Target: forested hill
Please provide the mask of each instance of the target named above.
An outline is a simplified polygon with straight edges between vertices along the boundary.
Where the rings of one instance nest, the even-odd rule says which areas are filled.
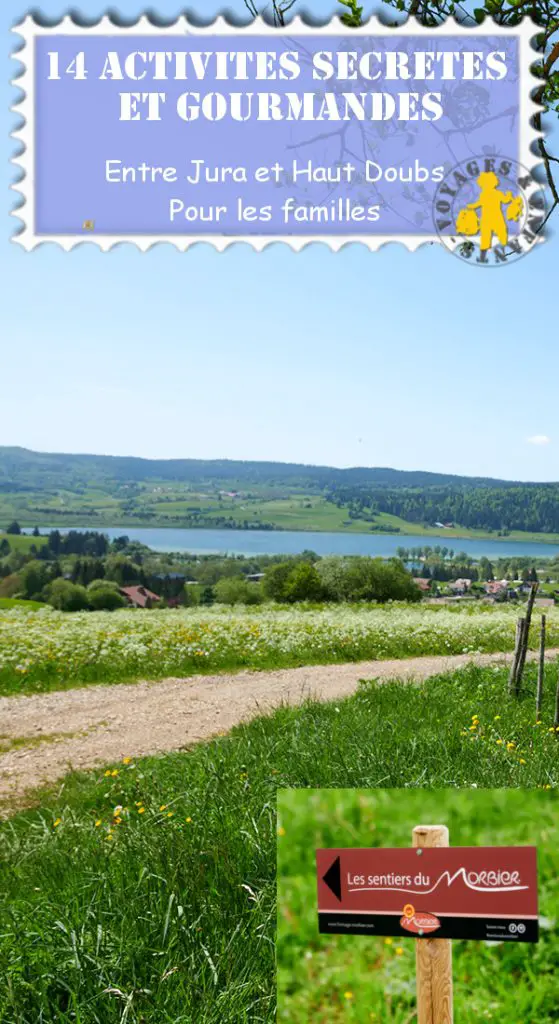
[[[421,471],[402,471],[389,468],[351,468],[347,469],[288,463],[223,460],[178,459],[160,460],[101,455],[40,453],[17,447],[0,447],[0,488],[7,490],[47,488],[71,489],[76,486],[136,483],[155,480],[189,484],[209,484],[215,482],[235,482],[240,485],[273,483],[281,485],[321,490],[333,486],[369,486],[375,488],[428,488],[515,487],[516,483],[488,478],[473,478]]]
[[[341,487],[330,489],[327,497],[341,508],[348,508],[352,517],[361,518],[365,510],[373,514],[384,513],[399,517],[409,523],[431,526],[437,523],[450,524],[470,529],[488,530],[506,533],[513,531],[540,533],[559,533],[559,484],[537,484],[489,486],[470,485],[426,488],[399,488]]]
[[[34,516],[33,522],[62,522],[60,516],[80,516],[80,521],[111,525],[123,522],[162,522],[166,525],[289,528],[295,526],[289,515],[297,514],[296,529],[337,529],[359,524],[360,529],[399,532],[414,524],[432,528],[441,525],[501,532],[519,531],[559,534],[559,483],[527,483],[386,468],[337,468],[289,463],[190,459],[150,460],[132,457],[39,453],[20,448],[0,448],[0,511],[5,519]],[[278,513],[278,503],[291,504],[288,518]]]

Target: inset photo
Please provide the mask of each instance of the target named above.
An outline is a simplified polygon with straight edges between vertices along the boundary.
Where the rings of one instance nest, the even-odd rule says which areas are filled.
[[[277,944],[278,1020],[296,1024],[385,1024],[470,1024],[484,1021],[549,1024],[555,1021],[559,999],[559,805],[556,792],[545,790],[448,790],[333,790],[285,789],[278,791],[278,921]]]

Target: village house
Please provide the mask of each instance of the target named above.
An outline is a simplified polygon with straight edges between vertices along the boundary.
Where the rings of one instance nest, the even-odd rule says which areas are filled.
[[[455,595],[464,594],[469,591],[472,585],[472,579],[461,578],[449,583],[449,588]]]
[[[491,596],[501,596],[505,595],[508,589],[508,580],[492,580],[487,582],[484,587],[485,593]]]
[[[426,593],[430,591],[431,581],[430,579],[422,578],[413,578],[413,582],[417,585],[422,592]]]
[[[119,588],[119,592],[127,601],[131,607],[140,608],[151,608],[155,604],[160,602],[161,598],[156,594],[152,592],[145,587],[140,585],[124,587]]]

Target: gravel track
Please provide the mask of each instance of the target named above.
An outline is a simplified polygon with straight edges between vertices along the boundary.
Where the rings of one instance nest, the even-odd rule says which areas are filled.
[[[0,800],[12,806],[20,805],[30,790],[58,779],[71,770],[83,770],[124,758],[170,752],[230,730],[233,726],[285,704],[296,705],[310,697],[320,700],[340,699],[353,693],[362,679],[422,681],[432,675],[470,665],[510,664],[511,654],[501,654],[442,656],[305,667],[272,671],[243,671],[236,674],[169,679],[125,685],[96,686],[34,695],[0,698],[0,735],[4,746],[17,739],[18,744],[0,755]],[[557,657],[559,650],[549,650],[546,657]],[[529,651],[528,658],[532,660],[537,656]]]

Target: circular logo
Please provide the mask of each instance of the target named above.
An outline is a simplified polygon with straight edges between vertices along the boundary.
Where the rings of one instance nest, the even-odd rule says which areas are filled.
[[[525,924],[521,922],[521,923],[518,924],[517,929],[518,934],[524,934],[526,930],[526,928]]]
[[[503,156],[487,155],[469,158],[448,171],[438,186],[433,200],[433,222],[439,237],[445,246],[454,256],[474,266],[493,267],[506,266],[527,254],[544,237],[541,233],[546,217],[544,190],[530,172],[515,161]]]
[[[512,922],[509,925],[509,932],[512,934],[516,934],[517,930],[517,926],[516,923]]]
[[[403,909],[403,916],[410,919],[413,918],[415,914],[415,910],[414,906],[410,904],[406,904]]]

